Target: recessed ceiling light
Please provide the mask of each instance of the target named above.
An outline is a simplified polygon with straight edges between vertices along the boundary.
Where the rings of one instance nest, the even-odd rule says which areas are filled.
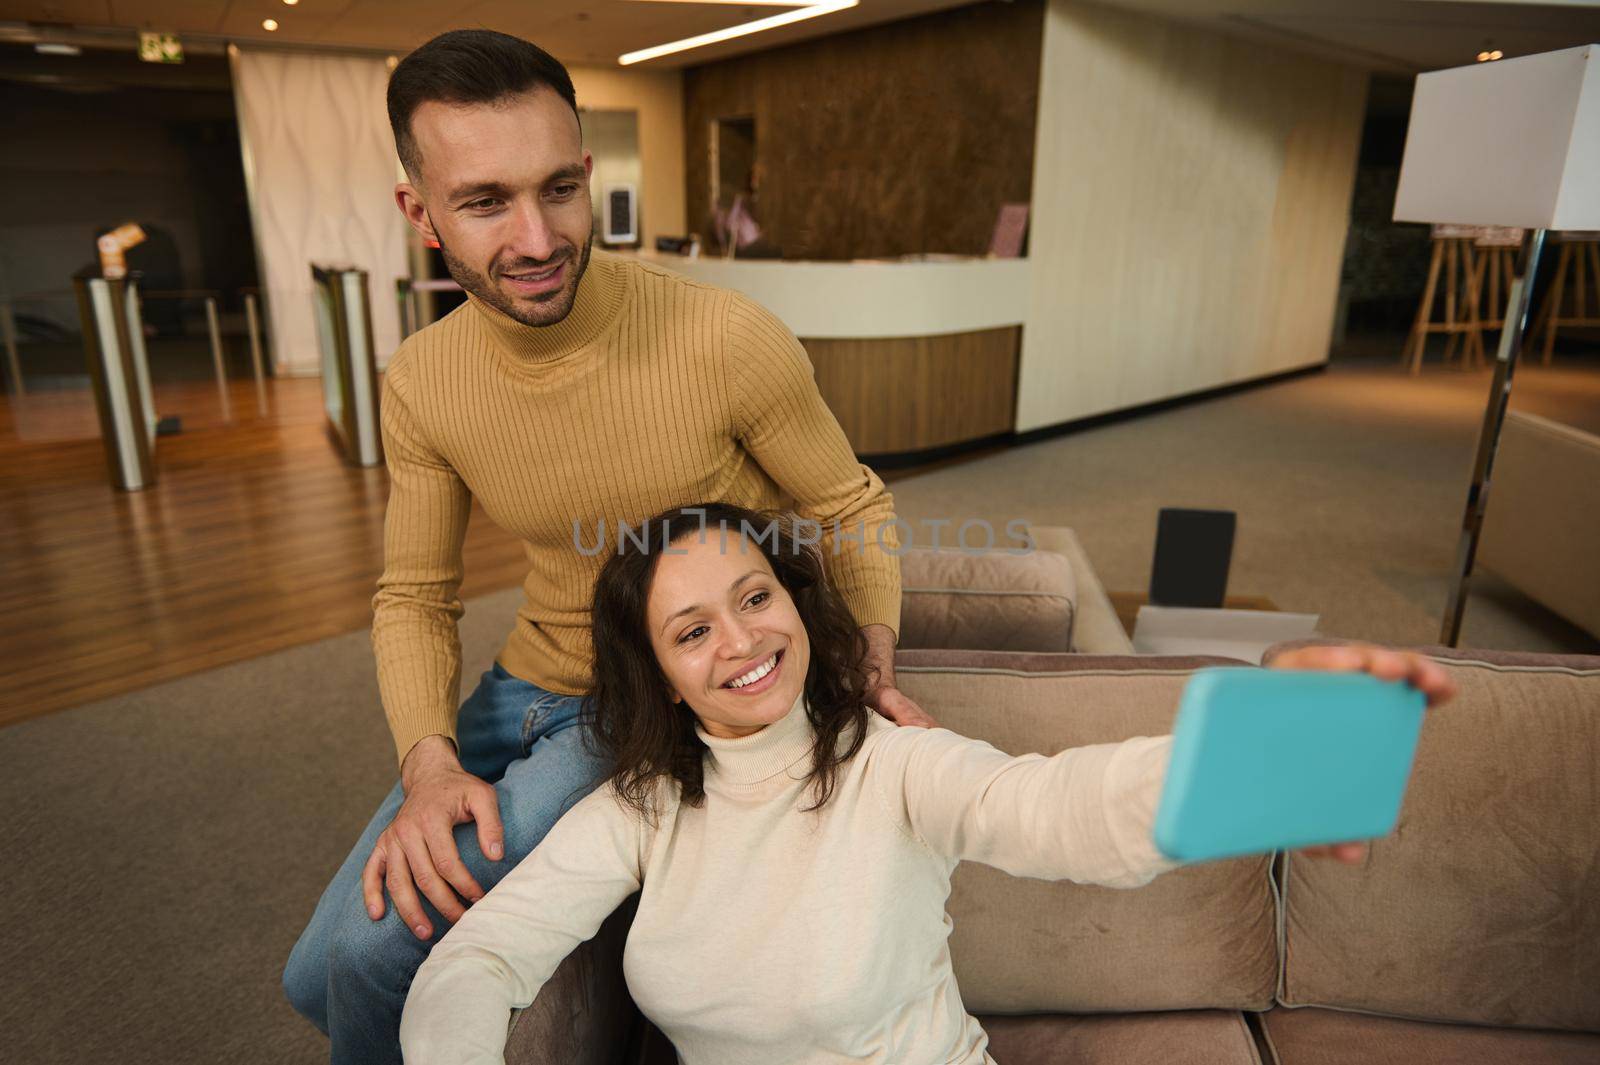
[[[274,19],[268,18],[262,21],[262,28],[267,31],[270,32],[276,31],[279,27],[278,22]]]
[[[283,0],[284,4],[288,6],[295,6],[300,0]]]
[[[858,6],[859,0],[815,0],[792,10],[723,29],[627,53],[618,58],[619,65],[629,65],[771,29]]]
[[[68,56],[81,56],[82,48],[76,45],[61,43],[47,43],[36,43],[34,47],[37,54]]]

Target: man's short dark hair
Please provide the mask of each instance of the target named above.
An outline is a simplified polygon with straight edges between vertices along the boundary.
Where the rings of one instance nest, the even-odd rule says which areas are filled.
[[[387,109],[399,157],[408,174],[414,178],[419,174],[420,154],[410,128],[414,110],[427,101],[458,104],[489,103],[539,88],[553,89],[577,114],[575,91],[568,71],[559,61],[535,45],[517,37],[489,30],[451,30],[428,41],[401,60],[390,76],[387,89]]]

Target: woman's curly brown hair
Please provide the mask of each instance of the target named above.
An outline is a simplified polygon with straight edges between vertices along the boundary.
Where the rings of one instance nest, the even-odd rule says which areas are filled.
[[[687,705],[673,702],[648,634],[647,603],[657,563],[664,549],[690,535],[721,535],[729,545],[743,541],[764,554],[776,577],[794,601],[810,642],[810,659],[803,690],[808,716],[816,735],[811,779],[815,810],[825,804],[833,791],[839,767],[860,751],[868,724],[866,642],[848,606],[826,580],[821,552],[796,536],[792,518],[718,502],[670,509],[648,520],[642,535],[618,535],[617,553],[607,561],[597,580],[592,611],[595,684],[583,703],[590,747],[612,764],[610,781],[622,798],[644,816],[653,816],[650,797],[663,776],[677,781],[682,803],[698,807],[704,800],[702,761],[706,747],[696,733],[696,717]]]

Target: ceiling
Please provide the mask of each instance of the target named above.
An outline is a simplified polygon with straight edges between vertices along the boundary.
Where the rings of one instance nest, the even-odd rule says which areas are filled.
[[[1375,70],[1407,74],[1468,64],[1488,45],[1511,57],[1600,42],[1600,4],[1592,0],[1553,0],[1543,3],[1507,0],[1109,0],[1112,5],[1209,25],[1252,38],[1276,42]]]
[[[0,0],[0,20],[168,31],[191,37],[381,50],[402,53],[448,29],[488,27],[532,40],[565,62],[612,64],[623,53],[774,15],[790,7],[634,0],[464,0],[454,3],[431,0],[301,0],[293,6],[271,0]],[[862,0],[858,7],[644,64],[639,69],[681,66],[963,5],[972,0]],[[281,24],[276,32],[265,32],[261,22],[269,17]]]
[[[17,22],[3,36],[16,41],[34,32],[60,34],[64,26],[175,31],[200,48],[231,40],[403,52],[445,29],[485,25],[534,40],[566,62],[610,64],[624,52],[768,16],[787,8],[687,2],[643,2],[639,0],[466,0],[454,5],[433,0],[301,0],[291,7],[278,0],[0,0],[0,22]],[[1148,12],[1298,49],[1376,70],[1402,74],[1468,63],[1487,43],[1512,56],[1600,41],[1600,1],[1566,0],[1539,4],[1515,0],[1105,0],[1115,6]],[[863,0],[856,8],[643,64],[643,69],[683,66],[963,5],[973,0]],[[275,34],[261,29],[266,17],[281,23]]]

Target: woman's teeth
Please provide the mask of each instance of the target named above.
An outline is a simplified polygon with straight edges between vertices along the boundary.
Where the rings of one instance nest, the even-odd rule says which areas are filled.
[[[762,664],[748,673],[729,682],[725,686],[731,688],[739,688],[755,682],[765,676],[775,667],[778,657],[776,653]]]

